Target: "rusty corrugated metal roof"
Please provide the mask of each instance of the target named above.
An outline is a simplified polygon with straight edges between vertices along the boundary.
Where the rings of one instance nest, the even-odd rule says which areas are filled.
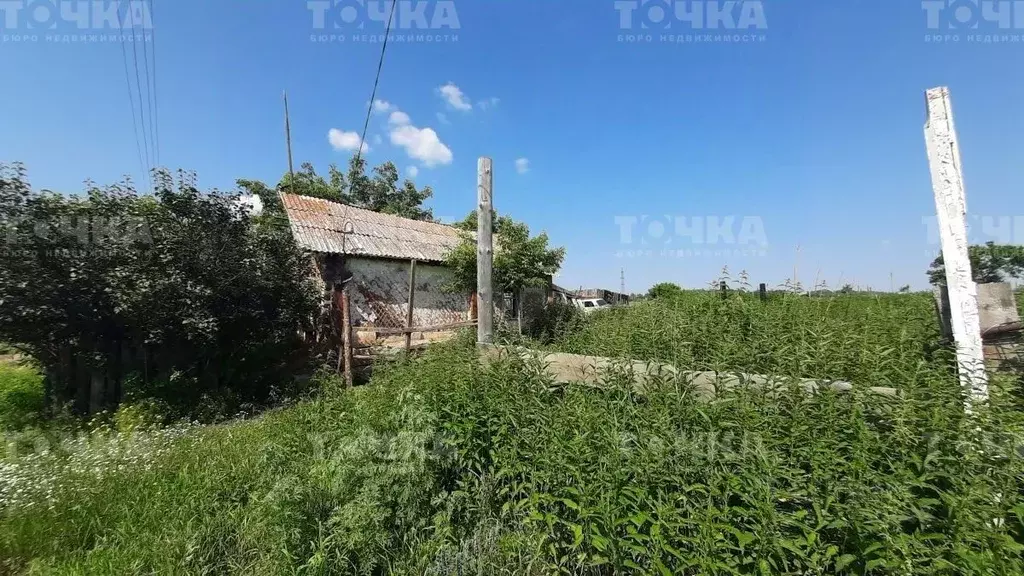
[[[317,252],[438,262],[442,261],[447,252],[460,243],[460,231],[452,226],[409,219],[375,212],[317,198],[281,193],[281,197],[296,242],[304,248]],[[343,235],[346,223],[351,223],[350,232]]]

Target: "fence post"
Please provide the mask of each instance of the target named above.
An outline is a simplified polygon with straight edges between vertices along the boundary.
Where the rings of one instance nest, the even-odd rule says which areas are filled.
[[[339,364],[343,364],[345,382],[347,388],[352,388],[353,384],[352,334],[350,314],[350,304],[347,286],[343,285],[339,296],[341,313],[341,334],[342,338],[341,349],[339,356]]]
[[[405,333],[405,350],[407,354],[411,348],[411,338],[413,322],[414,299],[415,289],[416,259],[410,260],[409,281],[408,307],[407,311],[406,327],[409,331]]]
[[[956,345],[958,368],[961,385],[968,394],[965,408],[969,412],[973,402],[988,400],[988,385],[984,362],[976,286],[973,280],[968,251],[968,241],[965,222],[966,203],[960,154],[954,125],[948,87],[937,87],[926,91],[927,120],[924,131],[938,220],[950,305],[952,331]]]
[[[493,296],[492,275],[493,253],[492,235],[493,215],[492,190],[493,183],[492,162],[491,158],[481,157],[478,161],[478,181],[477,190],[478,196],[477,263],[478,323],[478,344],[490,344],[493,340]]]

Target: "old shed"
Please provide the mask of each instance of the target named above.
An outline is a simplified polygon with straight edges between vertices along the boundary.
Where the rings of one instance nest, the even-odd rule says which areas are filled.
[[[352,324],[358,327],[387,329],[404,328],[409,320],[410,273],[415,260],[414,288],[411,326],[428,328],[469,321],[471,293],[452,293],[446,287],[451,277],[450,271],[441,264],[446,253],[460,242],[460,231],[451,226],[409,219],[375,212],[321,199],[282,193],[281,197],[296,243],[316,255],[317,267],[327,289],[339,282],[346,281],[351,304]]]

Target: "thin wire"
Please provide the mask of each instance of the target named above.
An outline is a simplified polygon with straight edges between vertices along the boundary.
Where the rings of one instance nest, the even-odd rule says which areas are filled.
[[[139,90],[139,96],[140,104],[139,109],[142,127],[143,138],[142,141],[146,159],[147,169],[147,176],[151,192],[153,189],[152,177],[151,170],[152,164],[150,160],[149,145],[146,133],[147,132],[145,110],[142,101],[141,83],[138,66],[137,51],[137,46],[134,17],[132,13],[131,0],[128,1],[128,12],[133,38],[132,45],[134,70],[136,79],[136,85]]]
[[[155,29],[155,19],[153,6],[154,0],[149,0],[149,6],[150,22],[151,26],[150,33],[151,40],[153,44],[152,49],[152,64],[153,68],[152,85],[152,99],[151,120],[154,127],[154,140],[155,162],[158,168],[160,165],[160,142],[159,127],[157,81]],[[147,70],[147,85],[149,81],[148,78],[148,67]],[[145,56],[145,42],[144,45],[144,58]]]
[[[124,44],[124,32],[123,26],[119,28],[119,33],[124,70],[130,103],[133,129],[133,133],[137,150],[139,163],[143,171],[143,175],[148,174],[148,170],[143,160],[142,148],[139,138],[138,125],[135,112],[134,100],[127,61],[126,50]],[[140,105],[141,103],[141,93],[140,95]]]
[[[396,0],[392,0],[391,10],[388,21],[381,53],[368,107],[361,138],[355,159],[357,164],[361,157],[361,153],[365,144],[365,139],[379,81],[387,45],[387,42],[395,11]]]

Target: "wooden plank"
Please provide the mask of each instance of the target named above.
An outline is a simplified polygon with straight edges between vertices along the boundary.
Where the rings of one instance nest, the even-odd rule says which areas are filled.
[[[415,286],[416,260],[412,259],[410,262],[408,302],[406,323],[406,327],[411,331],[406,332],[405,345],[405,350],[408,352],[411,346],[411,341],[414,305]]]
[[[493,221],[493,182],[492,159],[484,157],[478,159],[477,208],[478,221],[477,238],[477,292],[479,300],[478,313],[478,344],[490,344],[493,339],[493,286],[492,281],[493,247],[492,231]]]
[[[398,335],[416,332],[423,332],[423,333],[457,329],[459,328],[475,326],[478,323],[474,320],[466,321],[448,324],[424,327],[386,328],[381,328],[370,326],[358,326],[353,328],[354,331],[364,333],[372,332],[381,335]]]
[[[966,408],[969,412],[973,402],[985,402],[988,398],[988,383],[985,369],[977,298],[977,288],[973,280],[968,251],[968,241],[966,227],[966,202],[960,155],[953,118],[948,87],[930,88],[926,93],[927,120],[924,131],[938,218],[942,251],[949,294],[951,325],[956,347],[960,381],[966,393]]]

